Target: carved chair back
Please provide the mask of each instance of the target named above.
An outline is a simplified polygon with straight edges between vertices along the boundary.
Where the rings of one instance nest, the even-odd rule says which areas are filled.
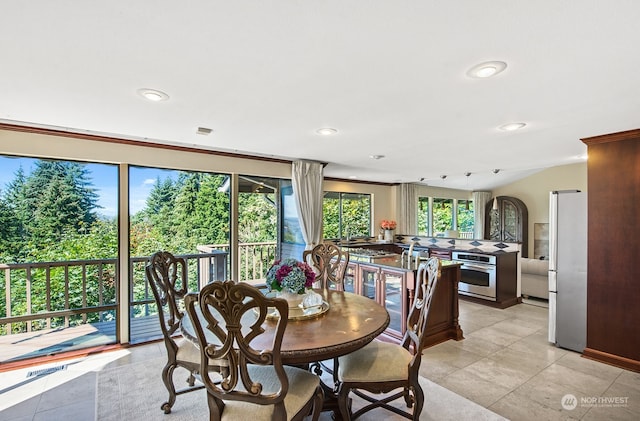
[[[201,359],[226,359],[229,363],[228,371],[221,381],[218,376],[211,378],[206,371],[202,371],[202,380],[210,396],[215,400],[215,405],[210,405],[212,419],[219,419],[224,409],[224,401],[232,400],[249,402],[262,405],[275,405],[274,419],[282,419],[286,413],[283,400],[288,391],[289,382],[281,360],[280,350],[288,316],[288,304],[284,299],[266,298],[260,290],[246,283],[237,283],[230,280],[223,282],[214,282],[203,287],[199,294],[189,293],[185,298],[186,309],[193,323],[200,345]],[[268,317],[277,325],[266,342],[259,336],[267,334],[261,326]],[[258,350],[252,346],[252,342],[257,339],[258,343],[266,343],[271,345]],[[261,378],[265,378],[265,370],[270,384],[252,378],[252,374],[259,373]],[[278,317],[274,317],[273,311],[277,312]]]
[[[155,252],[151,257],[150,262],[145,268],[146,277],[150,285],[157,305],[161,328],[163,333],[165,344],[170,355],[177,351],[177,346],[172,337],[179,327],[180,321],[184,315],[180,305],[182,300],[187,292],[187,267],[186,262],[183,258],[179,258],[168,252],[164,251]]]
[[[324,289],[330,289],[332,288],[343,291],[344,289],[344,280],[345,274],[349,261],[349,252],[341,250],[337,245],[328,242],[324,242],[317,245],[310,250],[303,251],[303,261],[308,263],[317,270],[316,280],[322,281],[320,287]]]
[[[417,274],[417,282],[413,304],[409,312],[407,322],[407,328],[401,343],[403,347],[415,354],[410,365],[410,372],[414,372],[417,375],[421,360],[421,356],[426,335],[428,316],[432,299],[440,273],[440,260],[435,257],[431,257],[425,262],[420,264]]]

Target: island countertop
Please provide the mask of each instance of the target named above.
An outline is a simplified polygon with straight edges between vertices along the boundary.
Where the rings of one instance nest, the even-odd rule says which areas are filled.
[[[417,271],[419,264],[427,260],[423,259],[417,262],[413,258],[409,263],[406,259],[402,259],[402,256],[398,254],[391,254],[384,256],[379,256],[374,259],[364,256],[361,256],[355,255],[350,255],[350,262],[365,264],[373,266],[387,267],[404,271]],[[462,263],[441,259],[440,262],[442,268],[453,266],[460,266]]]
[[[423,340],[426,347],[451,339],[460,340],[464,338],[458,320],[458,284],[461,274],[460,267],[462,263],[440,259],[440,273],[432,301],[426,334]],[[394,292],[385,288],[387,281],[401,274],[406,292],[401,293],[406,299],[404,306],[403,317],[406,317],[406,312],[413,303],[419,264],[425,260],[416,262],[413,258],[411,262],[403,261],[401,254],[389,254],[382,256],[377,256],[373,259],[369,256],[350,255],[349,264],[352,268],[355,278],[360,279],[356,292],[362,294],[362,284],[368,275],[373,274],[376,284],[380,282],[382,286],[380,296],[376,295],[382,302],[386,302],[384,294]],[[406,318],[402,325],[402,331],[397,333],[403,334],[406,327]],[[401,336],[391,334],[397,341]]]

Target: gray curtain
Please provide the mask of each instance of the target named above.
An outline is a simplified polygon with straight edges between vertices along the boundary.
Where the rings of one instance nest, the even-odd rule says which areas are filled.
[[[399,188],[398,203],[398,233],[408,235],[417,235],[418,231],[417,226],[417,185],[412,183],[402,183]]]
[[[320,163],[300,160],[292,162],[292,185],[295,199],[296,207],[302,234],[306,244],[306,249],[310,249],[321,242],[322,238],[323,184],[323,165]]]
[[[487,203],[492,197],[492,192],[480,191],[473,191],[474,211],[474,238],[483,240],[484,236],[485,218],[486,218],[485,211],[485,207]]]

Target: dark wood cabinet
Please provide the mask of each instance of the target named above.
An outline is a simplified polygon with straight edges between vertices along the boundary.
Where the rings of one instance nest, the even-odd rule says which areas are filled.
[[[640,372],[640,286],[640,266],[637,262],[640,251],[640,225],[638,221],[638,204],[640,200],[640,129],[583,139],[588,148],[587,178],[588,214],[588,250],[587,279],[587,346],[582,354],[586,357]]]
[[[366,296],[376,301],[387,309],[390,316],[390,323],[386,330],[388,335],[397,339],[401,339],[406,329],[406,324],[408,313],[409,293],[408,284],[413,285],[413,272],[409,272],[390,268],[365,264],[361,263],[359,266],[359,282],[356,287],[356,293]]]
[[[443,260],[451,260],[452,255],[452,251],[449,249],[433,248],[429,248],[429,257],[436,257]]]
[[[526,205],[521,200],[514,197],[504,196],[497,196],[497,209],[494,209],[494,200],[489,201],[486,206],[485,235],[485,239],[495,241],[514,242],[521,243],[522,247],[522,257],[528,257],[528,211]]]
[[[415,288],[416,270],[408,270],[403,268],[362,262],[350,262],[345,281],[345,290],[369,297],[385,307],[389,313],[391,321],[385,332],[385,336],[388,340],[398,342],[406,332],[408,312],[412,303]],[[460,278],[460,265],[449,262],[442,265],[438,282],[432,301],[425,339],[425,346],[430,346],[450,339],[459,340],[463,339],[463,334],[458,321],[458,282]]]

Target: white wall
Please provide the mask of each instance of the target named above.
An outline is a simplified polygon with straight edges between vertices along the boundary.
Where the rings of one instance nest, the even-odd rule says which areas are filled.
[[[549,223],[549,192],[556,190],[576,189],[587,192],[587,162],[574,164],[550,168],[510,184],[492,190],[493,196],[510,196],[518,198],[524,202],[528,210],[528,216],[529,256],[533,258],[534,242],[534,223]]]

